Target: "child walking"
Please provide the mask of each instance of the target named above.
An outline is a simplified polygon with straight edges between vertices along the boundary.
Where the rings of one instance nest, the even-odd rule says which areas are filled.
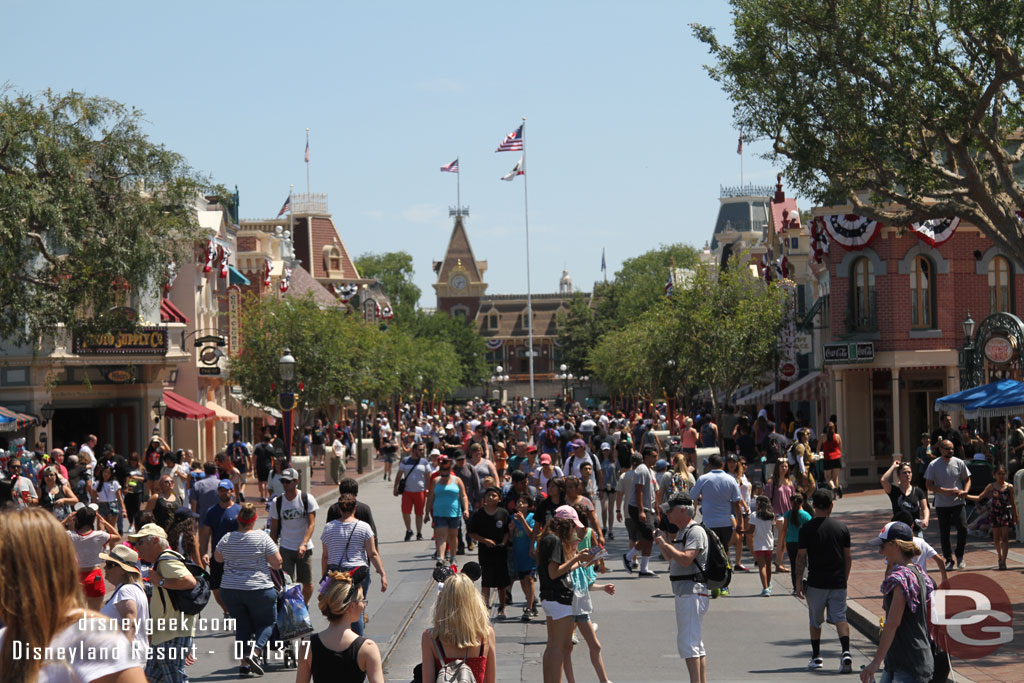
[[[1003,464],[997,464],[993,473],[995,481],[988,484],[984,490],[977,496],[967,496],[968,500],[976,502],[986,498],[990,499],[990,523],[993,540],[998,558],[998,570],[1007,570],[1007,559],[1010,529],[1018,523],[1018,514],[1013,485],[1007,482],[1007,470]]]
[[[765,495],[759,495],[756,499],[755,513],[751,520],[753,528],[754,546],[754,555],[763,587],[761,597],[770,597],[771,591],[772,557],[775,545],[775,516],[771,502]]]
[[[528,622],[533,618],[538,616],[538,609],[535,599],[534,583],[536,575],[536,563],[533,556],[534,548],[533,536],[535,523],[534,516],[530,510],[534,502],[528,493],[523,493],[516,499],[516,512],[513,518],[512,527],[512,545],[513,563],[515,574],[520,582],[525,598],[525,604],[521,618],[522,623]]]
[[[787,554],[790,564],[790,573],[793,592],[795,595],[797,586],[797,576],[796,557],[798,553],[799,539],[799,532],[802,525],[812,520],[812,515],[804,507],[804,496],[797,492],[790,497],[791,509],[784,514],[784,520],[783,535]]]

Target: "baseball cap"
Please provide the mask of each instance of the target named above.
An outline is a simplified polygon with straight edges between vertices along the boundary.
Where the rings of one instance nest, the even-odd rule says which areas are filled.
[[[601,450],[611,450],[611,444],[607,442],[603,442],[601,445]]]
[[[572,520],[577,527],[583,528],[584,526],[580,521],[577,512],[571,506],[563,505],[557,508],[554,515],[555,519]]]
[[[576,439],[571,442],[572,448],[586,448],[585,442],[581,439]]]
[[[444,463],[449,462],[452,460],[451,459],[448,455],[444,454],[440,454],[438,457],[438,463]]]
[[[221,479],[218,485],[218,488],[231,490],[235,489],[233,483],[228,479]]]
[[[527,448],[527,453],[534,453],[538,450],[536,446],[531,444]]]
[[[299,476],[297,471],[293,468],[288,468],[283,470],[280,477],[281,480],[286,480],[293,481],[298,480]]]
[[[461,449],[457,449],[454,458],[456,460],[465,460],[467,456],[465,452]]]
[[[498,487],[494,486],[489,486],[484,490],[484,494],[494,491],[492,492],[496,493],[500,498],[501,494],[501,490]]]
[[[549,464],[553,461],[552,460],[551,456],[548,454],[544,454],[540,456],[539,460],[540,464]]]
[[[663,459],[659,459],[654,466],[656,471],[663,471],[669,469],[669,464],[667,460]]]
[[[984,453],[978,452],[976,452],[973,456],[972,460],[979,461],[984,461],[987,459]]]
[[[913,541],[913,533],[910,527],[905,522],[894,521],[885,524],[877,537],[871,539],[868,544],[874,546],[880,546],[885,542],[894,540]]]
[[[684,492],[679,492],[672,495],[667,502],[661,504],[660,509],[666,516],[673,507],[685,507],[694,505],[692,499],[688,493]]]
[[[432,449],[429,455],[432,456],[441,456],[442,454],[440,450],[436,448]]]
[[[151,536],[155,536],[160,538],[167,539],[166,531],[160,525],[153,523],[148,523],[136,532],[132,534],[128,534],[126,538],[133,541],[141,540],[143,538]]]

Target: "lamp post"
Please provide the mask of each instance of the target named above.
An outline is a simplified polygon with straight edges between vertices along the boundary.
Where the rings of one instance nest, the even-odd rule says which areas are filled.
[[[166,414],[167,406],[162,398],[156,401],[152,406],[154,413],[154,423],[158,425],[160,421]]]
[[[567,372],[568,368],[565,363],[559,365],[560,374],[555,377],[562,381],[562,389],[563,387],[562,395],[563,403],[567,404],[568,398],[568,382],[572,377],[571,373]]]
[[[974,340],[975,322],[968,311],[966,319],[962,322],[962,326],[964,333],[964,344],[960,356],[960,389],[962,390],[976,386],[975,367],[975,360],[976,350],[974,346]]]
[[[670,396],[666,385],[665,390],[668,406],[668,418],[670,435],[675,435],[675,390]],[[676,365],[675,359],[669,359],[666,364],[668,369],[668,383],[674,385],[674,372]]]
[[[284,445],[287,462],[290,466],[292,454],[292,443],[294,428],[294,412],[296,405],[296,395],[292,389],[295,373],[296,360],[291,354],[290,349],[286,348],[278,363],[279,377],[282,383],[282,390],[279,394],[278,399],[282,414],[282,425]]]
[[[509,377],[506,373],[505,375],[503,366],[499,365],[495,367],[495,373],[491,378],[491,382],[497,386],[492,393],[492,400],[501,403],[502,402],[502,393],[504,384],[509,381]]]

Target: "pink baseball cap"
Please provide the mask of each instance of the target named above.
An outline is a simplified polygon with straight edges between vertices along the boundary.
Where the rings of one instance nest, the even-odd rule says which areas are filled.
[[[573,507],[566,505],[562,505],[556,509],[554,517],[557,519],[564,519],[573,521],[577,527],[583,528],[584,526],[580,521],[577,513]]]
[[[551,456],[548,454],[544,454],[540,456],[539,460],[540,464],[549,464],[553,461],[552,460]]]

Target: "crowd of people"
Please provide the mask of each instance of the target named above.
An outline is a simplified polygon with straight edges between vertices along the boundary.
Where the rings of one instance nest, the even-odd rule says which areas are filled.
[[[835,624],[841,644],[840,672],[852,671],[845,593],[852,563],[850,531],[834,512],[842,487],[842,440],[833,415],[818,435],[799,416],[774,422],[766,409],[751,417],[728,409],[716,418],[706,412],[678,416],[675,424],[658,408],[625,412],[541,404],[531,413],[524,402],[498,407],[477,401],[429,416],[382,414],[365,427],[364,438],[372,439],[403,518],[405,543],[430,537],[440,578],[433,625],[422,636],[421,681],[431,681],[442,668],[466,666],[476,681],[495,681],[497,663],[491,617],[531,622],[542,614],[547,631],[542,678],[575,681],[571,652],[582,638],[599,681],[608,681],[594,615],[593,590],[615,595],[615,584],[600,579],[620,562],[625,574],[656,580],[650,559],[656,552],[667,561],[677,626],[677,648],[692,681],[706,681],[707,667],[701,625],[711,599],[730,595],[718,569],[757,571],[766,598],[779,588],[772,574],[786,573],[792,594],[806,601],[809,617],[810,669],[822,668],[822,624]],[[5,633],[42,643],[68,639],[72,613],[161,620],[166,627],[150,634],[128,631],[124,642],[159,650],[162,656],[108,663],[121,680],[137,680],[133,661],[151,681],[186,681],[193,643],[195,615],[182,606],[183,595],[207,580],[214,602],[234,621],[240,676],[263,674],[283,583],[298,582],[306,603],[314,600],[330,625],[297,652],[297,681],[349,680],[383,682],[380,649],[364,635],[365,611],[374,571],[384,592],[389,583],[371,510],[358,499],[358,482],[341,476],[355,436],[350,424],[315,421],[297,445],[340,489],[319,536],[315,535],[318,506],[269,434],[253,448],[237,439],[211,462],[201,463],[155,436],[142,455],[122,456],[89,435],[74,455],[29,453],[6,461],[10,496],[0,520],[0,557],[5,577],[22,576],[35,563],[76,575],[70,585],[53,586],[67,576],[37,578],[58,597],[47,620],[28,628],[11,608],[22,600],[0,601]],[[892,502],[893,518],[874,542],[889,565],[884,581],[887,639],[866,671],[910,672],[908,680],[928,680],[936,663],[921,624],[934,584],[927,574],[929,559],[941,575],[963,567],[968,504],[986,504],[1001,570],[1018,510],[1005,466],[996,466],[980,490],[971,488],[975,471],[957,455],[963,447],[944,414],[938,434],[925,436],[913,462],[895,462],[879,481]],[[254,472],[268,526],[259,527],[257,501],[243,498],[249,472]],[[17,548],[12,539],[31,526],[50,550]],[[0,672],[39,670],[40,665],[15,663],[6,644],[0,651]],[[606,549],[617,529],[624,529],[629,548],[612,562]],[[939,519],[942,556],[921,538],[933,518]],[[509,615],[515,589],[521,591],[522,614]],[[453,572],[460,556],[476,552],[476,560]],[[316,544],[321,546],[318,573],[312,560]]]

